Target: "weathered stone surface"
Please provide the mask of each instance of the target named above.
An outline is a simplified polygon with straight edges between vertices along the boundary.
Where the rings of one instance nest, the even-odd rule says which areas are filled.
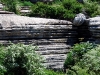
[[[21,15],[28,15],[31,11],[30,7],[28,6],[21,6],[20,9],[20,11],[19,11]]]
[[[84,14],[80,13],[78,14],[77,14],[73,21],[73,25],[78,26],[82,25],[86,19],[86,16]]]
[[[44,64],[47,68],[58,69],[63,69],[64,60],[66,59],[66,55],[68,51],[69,52],[70,47],[75,43],[76,43],[77,40],[76,35],[77,37],[77,32],[75,31],[77,28],[78,27],[73,27],[71,22],[64,20],[49,19],[43,18],[28,17],[24,16],[20,16],[13,14],[0,14],[0,43],[4,44],[5,45],[9,45],[9,41],[11,41],[13,43],[23,43],[27,45],[30,44],[32,44],[38,47],[38,50],[36,52],[42,55],[46,60],[45,59]]]
[[[65,21],[66,20],[46,19],[46,18],[34,18],[34,17],[18,16],[18,15],[12,14],[12,15],[11,14],[10,15],[2,14],[0,15],[0,21],[2,26],[3,25],[4,27],[3,28],[8,28],[8,27],[16,27],[17,29],[19,27],[21,28],[21,27],[24,28],[28,26],[32,26],[32,25],[57,25],[58,23],[60,25],[62,24],[62,25],[72,25],[72,23],[68,21]],[[3,24],[5,24],[3,25]],[[5,25],[5,26],[4,25]],[[7,27],[6,27],[7,26]],[[38,26],[37,27],[38,27]]]
[[[2,4],[0,4],[0,12],[4,7],[4,5]]]
[[[92,36],[96,38],[99,38],[100,36],[100,17],[93,17],[95,18],[90,18],[89,21],[89,28],[92,33]]]

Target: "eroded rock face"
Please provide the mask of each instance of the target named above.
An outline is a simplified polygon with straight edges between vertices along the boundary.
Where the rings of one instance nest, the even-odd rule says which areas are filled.
[[[63,65],[66,58],[66,54],[68,53],[71,46],[76,42],[77,38],[76,39],[77,32],[75,30],[78,28],[76,27],[73,28],[72,23],[68,21],[64,20],[50,19],[42,18],[28,17],[24,16],[20,16],[13,14],[0,14],[0,43],[4,44],[5,45],[9,45],[9,41],[11,41],[13,43],[18,43],[31,44],[35,45],[39,48],[36,52],[42,55],[46,60],[45,59],[44,64],[47,68],[56,69],[63,69]]]
[[[98,16],[99,17],[90,18],[89,21],[89,30],[91,31],[92,35],[92,36],[95,40],[95,43],[99,43],[100,45],[100,17]]]

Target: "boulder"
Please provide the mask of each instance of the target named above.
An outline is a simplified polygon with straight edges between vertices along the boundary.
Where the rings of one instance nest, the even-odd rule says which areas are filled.
[[[80,13],[78,14],[77,14],[73,21],[73,25],[78,26],[82,25],[85,21],[86,20],[86,16],[84,14]]]

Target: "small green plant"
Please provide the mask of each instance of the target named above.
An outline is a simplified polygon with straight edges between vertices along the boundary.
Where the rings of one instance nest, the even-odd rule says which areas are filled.
[[[4,75],[5,71],[6,73],[6,68],[5,68],[4,64],[5,60],[4,62],[5,56],[7,51],[6,51],[4,46],[0,44],[0,75]]]
[[[72,67],[70,71],[69,69],[66,74],[69,75],[91,75],[87,73],[89,72],[88,71],[87,68],[83,69],[76,65]]]
[[[56,71],[54,71],[50,69],[45,69],[45,71],[46,75],[65,75],[65,73]]]

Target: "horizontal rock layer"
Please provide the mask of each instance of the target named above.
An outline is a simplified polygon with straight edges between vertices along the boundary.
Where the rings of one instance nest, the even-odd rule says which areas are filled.
[[[89,21],[89,28],[91,32],[93,37],[96,38],[100,38],[100,17],[93,17],[95,18],[90,18]]]
[[[72,23],[68,21],[64,20],[49,19],[43,18],[36,18],[23,16],[19,16],[14,14],[0,14],[0,43],[4,44],[5,45],[9,45],[9,41],[11,41],[13,43],[23,43],[27,45],[30,44],[32,44],[38,47],[38,50],[35,51],[40,54],[44,57],[44,60],[45,58],[44,64],[47,68],[58,69],[63,69],[63,65],[66,58],[66,54],[68,53],[71,46],[75,43],[76,43],[77,39],[77,34],[76,30],[77,28],[72,26]]]

